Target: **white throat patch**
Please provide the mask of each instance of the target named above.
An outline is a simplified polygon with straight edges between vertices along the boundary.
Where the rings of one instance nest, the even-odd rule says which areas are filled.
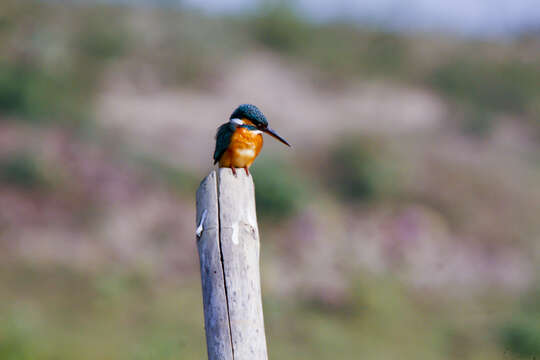
[[[240,125],[244,125],[244,123],[241,119],[237,118],[232,118],[231,120],[230,118],[230,123],[240,126]],[[250,130],[251,133],[258,134],[262,134],[262,131],[258,130]]]

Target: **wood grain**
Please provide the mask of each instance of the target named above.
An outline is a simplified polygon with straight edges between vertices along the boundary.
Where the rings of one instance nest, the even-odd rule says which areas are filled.
[[[197,208],[197,224],[199,224],[203,211],[208,210],[202,233],[197,242],[200,264],[205,322],[208,358],[210,360],[233,360],[229,321],[220,246],[219,241],[219,218],[217,196],[217,182],[216,173],[212,171],[202,182],[197,192],[196,200]]]
[[[260,244],[256,214],[253,179],[240,170],[235,178],[230,169],[220,168],[217,174],[213,172],[202,182],[197,194],[197,222],[205,208],[208,212],[203,232],[198,244],[199,254],[201,262],[201,275],[203,287],[203,297],[208,354],[209,360],[222,359],[247,360],[267,360],[267,353],[261,294],[259,263]]]

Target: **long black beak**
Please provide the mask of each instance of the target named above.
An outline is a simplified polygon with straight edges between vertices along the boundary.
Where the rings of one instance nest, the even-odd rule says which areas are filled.
[[[283,138],[276,132],[272,129],[268,127],[267,127],[263,129],[262,130],[270,135],[284,144],[290,147],[292,146]]]

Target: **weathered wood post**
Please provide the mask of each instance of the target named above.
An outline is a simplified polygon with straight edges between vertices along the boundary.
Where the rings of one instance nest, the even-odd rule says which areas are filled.
[[[197,242],[200,262],[208,360],[267,360],[267,354],[262,305],[259,266],[259,251],[260,247],[255,204],[253,179],[242,171],[238,171],[237,177],[233,176],[230,169],[221,169],[210,173],[202,182],[197,192]]]

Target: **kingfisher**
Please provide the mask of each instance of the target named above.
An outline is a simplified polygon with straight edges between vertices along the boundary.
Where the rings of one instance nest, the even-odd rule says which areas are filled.
[[[262,149],[263,143],[262,132],[266,133],[275,138],[284,144],[290,147],[291,145],[275,131],[268,126],[268,122],[265,116],[255,105],[249,104],[242,104],[236,108],[229,118],[229,122],[222,124],[218,129],[216,135],[216,144],[214,154],[214,164],[219,163],[219,167],[227,167],[231,169],[232,173],[236,176],[236,168],[243,168],[249,177],[249,168]]]

